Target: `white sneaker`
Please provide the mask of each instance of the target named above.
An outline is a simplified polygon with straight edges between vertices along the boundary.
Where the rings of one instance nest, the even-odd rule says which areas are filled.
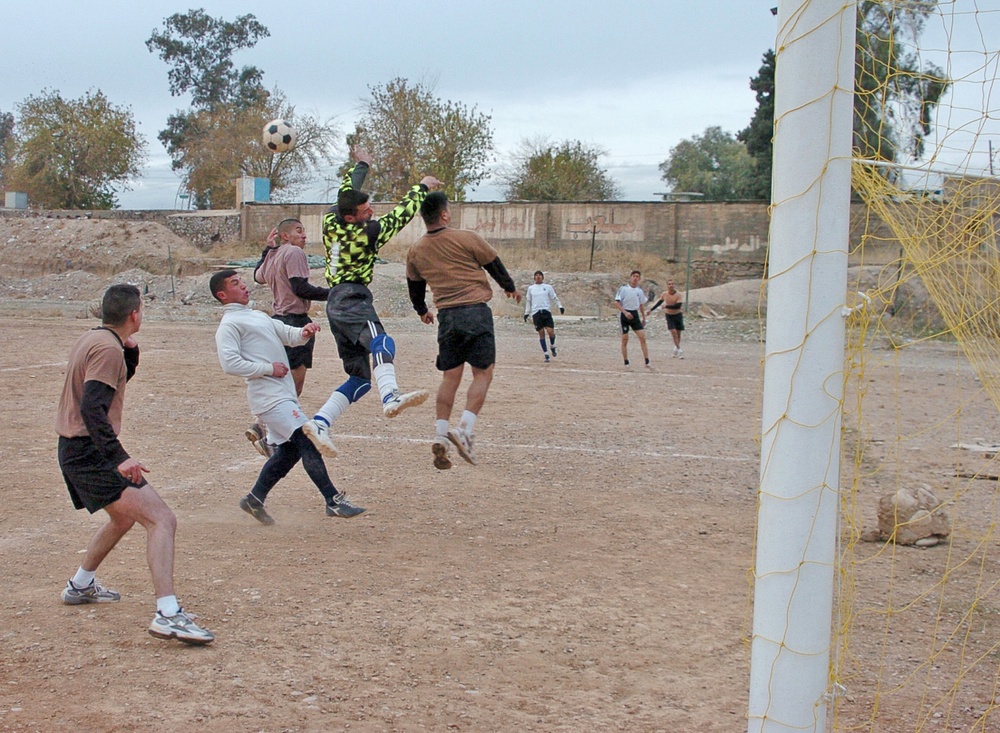
[[[677,358],[679,354],[679,348],[675,347],[672,353],[672,358]]]
[[[676,356],[681,359],[684,359],[684,353],[683,351],[679,346],[676,350]]]
[[[328,427],[315,420],[308,420],[302,427],[303,432],[320,452],[330,457],[334,457],[338,454],[336,447],[332,440]]]
[[[426,390],[419,390],[403,394],[396,390],[383,402],[383,408],[385,416],[391,418],[396,416],[405,409],[422,404],[428,399],[430,393]]]
[[[194,616],[186,613],[181,608],[175,616],[167,617],[159,612],[156,613],[148,629],[149,633],[157,638],[168,639],[176,638],[184,643],[202,645],[212,642],[215,638],[213,633],[196,625],[193,620]]]
[[[471,435],[470,435],[460,428],[453,428],[448,431],[448,438],[455,446],[459,454],[464,460],[473,465],[477,464],[472,444],[473,440]]]

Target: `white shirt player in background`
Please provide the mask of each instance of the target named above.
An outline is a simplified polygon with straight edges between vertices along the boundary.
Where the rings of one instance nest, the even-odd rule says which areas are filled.
[[[556,357],[554,322],[552,312],[552,303],[558,308],[562,315],[565,311],[551,285],[543,282],[544,274],[537,270],[534,274],[534,284],[528,287],[526,292],[524,318],[525,322],[531,316],[534,328],[537,332],[541,349],[547,364],[550,360],[545,337],[547,333],[551,349],[551,356]]]
[[[615,303],[620,313],[621,341],[621,351],[625,366],[629,365],[627,346],[630,329],[634,331],[639,340],[645,362],[646,368],[650,365],[644,329],[646,317],[644,305],[649,299],[638,286],[642,273],[638,270],[633,270],[630,275],[628,283],[620,287],[615,296]]]

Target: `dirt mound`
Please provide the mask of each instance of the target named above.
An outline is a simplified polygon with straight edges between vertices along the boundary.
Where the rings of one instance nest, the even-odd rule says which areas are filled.
[[[153,222],[100,219],[0,218],[0,260],[6,277],[31,277],[75,271],[82,271],[106,276],[136,268],[155,274],[181,274],[204,271],[206,258],[196,247],[161,224]]]

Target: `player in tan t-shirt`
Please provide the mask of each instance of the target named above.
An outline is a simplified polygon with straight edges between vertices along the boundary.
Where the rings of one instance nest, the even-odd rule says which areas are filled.
[[[428,232],[408,250],[406,261],[406,276],[411,302],[424,323],[431,324],[436,320],[425,304],[426,288],[430,284],[434,304],[438,310],[438,354],[436,366],[443,374],[436,401],[436,437],[432,447],[435,467],[442,470],[451,468],[449,441],[454,445],[463,459],[472,464],[476,462],[472,446],[475,421],[483,405],[492,378],[496,354],[492,312],[487,304],[493,294],[486,272],[498,283],[508,297],[521,303],[521,296],[494,248],[474,231],[449,228],[451,218],[447,198],[443,192],[431,192],[422,203],[420,211]],[[466,397],[466,405],[458,427],[449,429],[449,420],[466,362],[471,366],[473,378]]]
[[[102,561],[137,522],[146,529],[146,553],[156,596],[157,611],[148,629],[150,634],[160,638],[176,638],[189,644],[207,644],[214,640],[214,634],[196,625],[180,606],[174,593],[173,575],[175,515],[142,476],[150,470],[126,452],[119,440],[126,382],[133,376],[139,361],[139,348],[134,336],[142,324],[142,301],[138,288],[128,284],[111,285],[102,300],[102,325],[80,336],[71,352],[56,420],[59,465],[74,506],[94,513],[103,509],[110,517],[88,543],[81,566],[62,592],[63,603],[73,605],[120,601],[120,594],[99,584],[94,575]]]

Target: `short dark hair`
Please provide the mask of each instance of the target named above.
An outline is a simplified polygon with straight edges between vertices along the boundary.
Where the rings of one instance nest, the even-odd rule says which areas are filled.
[[[369,199],[369,194],[353,189],[347,189],[339,192],[338,197],[337,206],[340,216],[356,216],[358,207],[366,203]]]
[[[641,271],[636,269],[631,271],[630,276],[633,275],[637,274],[641,276]]]
[[[544,274],[541,270],[537,270],[533,273],[533,277],[535,275],[541,275],[544,279]]]
[[[101,309],[102,324],[114,327],[120,326],[125,323],[131,313],[138,309],[141,304],[141,295],[139,289],[134,285],[126,283],[121,283],[110,286],[105,293],[102,300]]]
[[[282,233],[293,227],[296,224],[301,225],[302,222],[300,220],[293,218],[287,218],[278,223],[276,228],[279,233]]]
[[[224,289],[224,282],[229,278],[238,274],[235,269],[225,269],[215,272],[210,279],[209,284],[210,291],[213,297],[220,302],[222,301],[218,298],[218,293]]]
[[[426,224],[436,223],[441,217],[443,213],[448,207],[448,200],[446,194],[442,191],[434,191],[427,195],[421,205],[420,212],[422,218]]]

